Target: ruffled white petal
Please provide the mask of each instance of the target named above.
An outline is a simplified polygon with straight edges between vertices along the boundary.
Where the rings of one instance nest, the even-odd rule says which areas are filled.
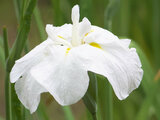
[[[138,56],[134,48],[132,48],[130,49],[123,45],[123,43],[117,43],[116,39],[112,44],[105,44],[101,45],[102,49],[97,48],[89,45],[85,45],[78,47],[74,50],[72,54],[75,54],[77,58],[77,60],[81,61],[81,64],[88,70],[104,76],[108,79],[113,88],[115,93],[120,100],[125,99],[132,91],[138,87],[142,79],[143,74],[143,70],[141,68],[141,64]]]
[[[19,99],[26,108],[30,110],[31,113],[35,112],[39,104],[40,100],[40,94],[44,92],[47,92],[45,88],[38,83],[37,83],[35,79],[33,78],[32,77],[29,72],[27,73],[26,73],[17,81],[16,81],[15,85],[15,89],[18,97]]]
[[[30,74],[30,72],[31,68],[38,64],[48,55],[48,51],[47,50],[48,46],[53,45],[53,41],[49,39],[48,39],[36,47],[23,57],[21,59],[17,60],[11,71],[10,75],[10,79],[12,83],[15,82],[15,89],[19,99],[23,104],[25,107],[29,109],[32,114],[35,110],[36,110],[40,100],[40,94],[47,91],[46,90],[46,89],[37,82]]]
[[[109,31],[99,27],[95,26],[92,25],[91,30],[92,31],[87,34],[89,35],[86,35],[84,39],[85,43],[88,43],[95,42],[99,44],[109,43],[116,40],[119,40],[117,36],[116,36],[112,33]]]
[[[45,49],[46,49],[48,45],[53,43],[52,40],[49,39],[45,41],[36,47],[31,51],[23,57],[15,62],[15,64],[12,69],[10,75],[10,81],[13,83],[17,81],[21,76],[30,70],[30,68],[37,64],[45,57],[46,53]]]
[[[131,42],[131,40],[129,39],[120,39],[123,45],[124,43],[124,46],[129,47],[129,46]]]
[[[81,99],[84,95],[87,90],[88,86],[89,80],[87,72],[82,65],[77,60],[76,56],[74,56],[71,54],[69,53],[73,50],[71,49],[66,55],[66,47],[54,46],[55,47],[51,47],[47,48],[50,50],[50,56],[46,57],[45,60],[36,66],[32,68],[31,73],[32,75],[37,81],[38,82],[53,95],[57,102],[62,105],[69,105],[75,103]]]

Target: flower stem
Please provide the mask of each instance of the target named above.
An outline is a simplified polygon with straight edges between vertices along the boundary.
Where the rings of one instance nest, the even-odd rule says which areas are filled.
[[[5,83],[5,99],[6,103],[5,101],[6,111],[6,120],[12,120],[12,114],[11,99],[11,83],[9,81],[9,74],[10,73],[6,72]],[[7,35],[7,31],[6,27],[3,27],[3,42],[4,50],[5,58],[5,62],[7,59],[9,54],[8,41]]]
[[[95,114],[97,113],[93,114],[92,115],[93,120],[97,120],[97,115]]]
[[[9,81],[9,74],[7,71],[5,81],[5,98],[6,104],[5,102],[6,110],[6,120],[12,120],[12,107],[10,106],[12,106],[11,102],[12,104],[11,99],[11,83]]]
[[[112,100],[113,102],[112,93],[112,89],[110,84],[109,83],[108,81],[107,89],[106,93],[108,97],[106,98],[108,98],[107,103],[108,109],[107,110],[108,120],[113,120],[113,104]]]
[[[91,113],[93,120],[97,120],[97,102],[96,104],[97,98],[97,79],[95,73],[89,72],[88,73],[90,80],[89,86],[87,91],[84,97],[83,96],[83,101],[89,112]]]

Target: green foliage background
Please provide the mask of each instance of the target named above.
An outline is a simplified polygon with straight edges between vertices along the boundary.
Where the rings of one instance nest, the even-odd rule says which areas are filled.
[[[28,38],[26,40],[26,44],[22,42],[22,46],[25,46],[22,55],[26,53],[41,42],[46,39],[47,36],[44,30],[46,24],[52,24],[56,26],[64,25],[62,24],[67,23],[71,23],[71,8],[76,4],[80,5],[81,14],[81,18],[86,17],[90,20],[92,24],[105,28],[109,20],[112,20],[112,32],[121,38],[129,38],[133,40],[131,46],[136,47],[141,59],[142,64],[144,72],[144,76],[141,84],[139,88],[132,92],[128,98],[122,101],[119,101],[113,92],[113,120],[160,120],[160,51],[160,0],[38,0],[32,16],[31,23],[31,27]],[[8,36],[9,48],[11,48],[15,40],[19,39],[17,34],[20,30],[20,28],[23,24],[22,19],[25,14],[25,11],[28,5],[30,0],[0,0],[0,120],[5,120],[5,63],[3,39],[3,33],[2,29],[5,24],[8,31]],[[23,108],[24,112],[21,111],[24,115],[26,120],[63,120],[65,119],[70,120],[74,119],[77,120],[87,120],[92,119],[88,111],[82,101],[79,102],[69,107],[62,107],[56,103],[54,99],[48,94],[43,94],[38,110],[31,116],[28,111]],[[102,79],[102,82],[98,82],[98,85],[100,85],[98,97],[100,98],[98,102],[102,102],[98,107],[98,119],[106,120],[107,116],[106,110],[109,104],[103,104],[103,100],[106,100],[108,95],[104,84],[106,80],[100,77],[102,76],[97,76],[97,79]],[[114,2],[109,12],[105,12],[110,1]],[[106,14],[111,16],[111,18],[106,18]],[[15,111],[19,111],[14,108],[12,109]],[[14,117],[14,119],[22,119]],[[27,32],[23,31],[24,35]],[[22,36],[18,36],[21,38]],[[18,52],[22,51],[15,51]]]

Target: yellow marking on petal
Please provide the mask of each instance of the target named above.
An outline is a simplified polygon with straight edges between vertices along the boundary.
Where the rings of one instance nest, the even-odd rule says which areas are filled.
[[[66,56],[68,54],[71,49],[72,48],[67,48],[66,51]]]
[[[90,33],[86,33],[85,36],[86,36]]]
[[[64,39],[62,36],[58,35],[59,38]]]
[[[85,34],[85,38],[89,33],[94,32],[94,30],[91,30],[91,31]]]
[[[91,43],[90,44],[90,45],[97,48],[102,49],[102,47],[97,43],[93,42]]]

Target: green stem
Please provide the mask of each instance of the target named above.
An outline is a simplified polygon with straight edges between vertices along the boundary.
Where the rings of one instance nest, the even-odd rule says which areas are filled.
[[[107,103],[108,108],[107,111],[108,116],[108,120],[113,120],[113,104],[112,100],[113,102],[112,93],[112,88],[110,84],[109,83],[108,81],[107,89],[106,93],[108,97],[106,98],[108,98]]]
[[[93,119],[93,120],[97,120],[97,102],[96,104],[97,98],[97,79],[95,73],[89,72],[88,71],[89,78],[90,80],[88,89],[84,97],[83,96],[83,101],[85,105],[91,114]]]
[[[9,55],[8,41],[7,35],[7,31],[6,27],[3,27],[3,41],[4,47],[5,61],[6,61]]]
[[[93,114],[92,115],[93,120],[97,120],[97,115],[95,114],[97,113]]]
[[[64,112],[66,117],[66,120],[74,120],[74,118],[72,114],[71,110],[69,106],[64,106],[63,109]]]
[[[11,101],[11,84],[9,80],[9,74],[10,73],[6,72],[5,83],[5,98],[6,104],[5,102],[6,110],[6,120],[12,120],[12,109],[11,104],[12,106]],[[4,47],[5,61],[6,61],[9,55],[8,41],[7,36],[7,31],[6,27],[3,27],[3,41]]]
[[[11,84],[9,80],[9,74],[7,71],[5,81],[5,96],[6,106],[5,104],[6,108],[6,120],[12,120],[12,109],[11,105],[12,107],[11,96]]]

